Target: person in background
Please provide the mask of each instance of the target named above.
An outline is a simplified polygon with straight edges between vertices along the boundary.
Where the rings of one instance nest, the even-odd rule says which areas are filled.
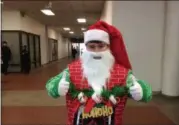
[[[0,58],[1,62],[1,67],[3,67],[3,64],[2,57]],[[2,73],[2,70],[1,71]]]
[[[78,58],[80,55],[80,50],[78,45],[76,48],[76,57]]]
[[[9,61],[10,61],[12,56],[10,48],[8,46],[7,41],[3,41],[2,44],[1,55],[3,64],[2,65],[2,73],[6,75],[8,70],[9,65]]]
[[[58,56],[57,58],[57,53],[56,49],[57,51],[55,44],[54,44],[52,52],[52,56],[53,60],[57,60]]]
[[[73,46],[72,51],[72,58],[75,59],[77,52],[77,51]]]
[[[27,46],[25,45],[24,44],[21,54],[22,64],[21,62],[22,66],[22,72],[29,74],[31,68],[30,63],[30,54],[28,50],[27,51]]]

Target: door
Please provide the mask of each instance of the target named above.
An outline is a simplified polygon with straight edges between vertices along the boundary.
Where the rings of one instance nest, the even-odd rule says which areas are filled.
[[[35,48],[34,50],[35,47],[34,42],[35,44],[34,39],[35,41],[34,36],[35,35],[29,34],[29,48],[30,52],[29,50],[30,54],[31,66],[32,69],[36,67],[35,62],[36,62],[35,59]]]
[[[49,58],[49,62],[58,60],[58,41],[54,39],[49,38],[48,40],[48,44]]]
[[[53,61],[52,60],[52,44],[53,40],[51,39],[49,39],[49,62]]]
[[[40,67],[41,65],[41,61],[40,57],[41,59],[40,54],[41,56],[40,51],[40,36],[35,36],[35,45],[34,43],[35,47],[35,50],[34,48],[35,52],[35,65],[36,67]]]
[[[1,32],[2,40],[2,41],[6,41],[8,45],[12,55],[11,54],[11,59],[9,63],[8,72],[20,72],[21,70],[20,62],[21,64],[20,57],[20,39],[21,35],[20,32],[14,31],[3,31]]]
[[[58,58],[58,44],[56,40],[54,40],[52,44],[52,61],[56,61]]]
[[[28,46],[28,34],[24,32],[22,32],[22,40],[21,47],[24,46]]]

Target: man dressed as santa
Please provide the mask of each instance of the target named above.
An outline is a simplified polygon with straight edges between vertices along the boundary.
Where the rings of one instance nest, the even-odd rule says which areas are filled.
[[[127,99],[131,98],[137,101],[141,101],[146,102],[150,101],[152,97],[152,91],[150,86],[145,82],[141,80],[136,79],[131,70],[132,69],[130,64],[123,40],[121,33],[114,27],[102,21],[99,21],[93,25],[89,27],[88,31],[85,32],[84,37],[84,41],[86,48],[82,55],[80,59],[75,61],[68,65],[66,69],[58,75],[52,78],[47,82],[46,87],[49,95],[55,98],[62,96],[66,96],[66,101],[68,116],[68,125],[121,125],[123,113]]]

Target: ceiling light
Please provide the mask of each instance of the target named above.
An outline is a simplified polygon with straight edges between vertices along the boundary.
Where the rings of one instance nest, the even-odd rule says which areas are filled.
[[[74,32],[72,31],[68,32],[71,34],[74,34]]]
[[[82,31],[86,30],[86,28],[81,28]]]
[[[79,18],[77,19],[78,23],[86,23],[86,19],[84,18]]]
[[[46,9],[42,9],[41,12],[48,16],[54,16],[55,15],[52,11],[51,9],[47,8]]]
[[[62,28],[66,31],[69,31],[71,29],[67,27]]]

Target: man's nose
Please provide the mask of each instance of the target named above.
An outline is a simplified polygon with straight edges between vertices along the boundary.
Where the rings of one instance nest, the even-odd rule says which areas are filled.
[[[94,52],[99,52],[101,50],[97,47],[95,47]]]

